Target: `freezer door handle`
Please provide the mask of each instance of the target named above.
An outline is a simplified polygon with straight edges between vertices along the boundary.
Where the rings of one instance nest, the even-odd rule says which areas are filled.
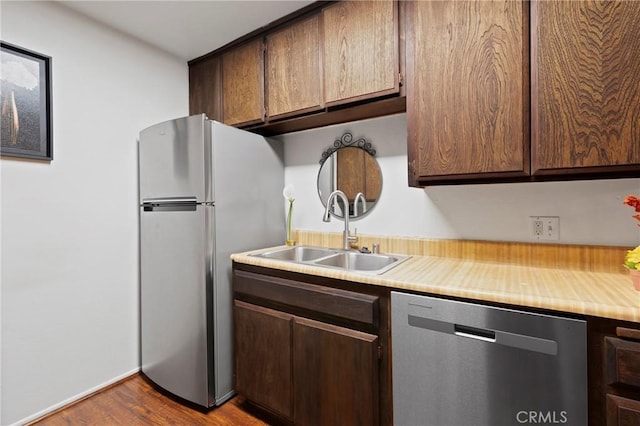
[[[145,199],[142,203],[143,210],[148,212],[153,211],[195,211],[198,204],[196,197],[176,197],[172,198],[163,198]]]

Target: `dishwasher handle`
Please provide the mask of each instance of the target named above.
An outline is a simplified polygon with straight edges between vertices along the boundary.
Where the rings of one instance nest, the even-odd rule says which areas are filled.
[[[454,324],[454,334],[458,336],[463,337],[470,338],[492,343],[496,341],[496,335],[495,331],[491,330],[473,327],[463,325],[459,324]]]
[[[468,326],[445,321],[437,320],[420,315],[414,315],[408,314],[408,325],[433,331],[481,341],[494,344],[513,347],[554,356],[558,355],[558,344],[555,340],[499,330],[486,329]]]

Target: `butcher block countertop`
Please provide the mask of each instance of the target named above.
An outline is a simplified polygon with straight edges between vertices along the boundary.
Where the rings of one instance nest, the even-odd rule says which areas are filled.
[[[615,247],[540,245],[536,244],[405,239],[406,244],[398,239],[361,237],[358,243],[363,246],[364,241],[382,240],[380,253],[409,254],[411,258],[381,275],[348,272],[340,270],[250,256],[273,248],[231,255],[232,260],[239,263],[387,287],[395,289],[484,301],[636,322],[640,322],[640,291],[635,290],[628,274],[620,265],[627,249]],[[324,237],[311,232],[297,237],[302,246],[340,247],[340,235]],[[385,245],[397,250],[384,250]]]

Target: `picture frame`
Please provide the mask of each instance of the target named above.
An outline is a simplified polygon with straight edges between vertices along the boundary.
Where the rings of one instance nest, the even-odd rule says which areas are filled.
[[[0,156],[49,161],[53,160],[52,132],[51,93],[51,57],[0,41],[0,65],[2,69],[0,76]]]

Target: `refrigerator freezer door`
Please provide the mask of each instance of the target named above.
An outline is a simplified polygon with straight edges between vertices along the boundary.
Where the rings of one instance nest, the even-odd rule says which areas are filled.
[[[211,406],[214,374],[210,354],[212,343],[211,328],[212,298],[211,256],[213,249],[211,226],[213,219],[214,207],[200,205],[189,211],[178,205],[174,211],[169,205],[165,205],[160,209],[141,209],[141,335],[142,372],[158,385],[178,396],[205,407]]]
[[[153,198],[189,196],[195,197],[199,201],[212,201],[210,195],[210,178],[204,175],[209,170],[210,154],[210,122],[206,120],[204,115],[195,115],[160,123],[147,128],[140,132],[139,149],[140,201]]]

